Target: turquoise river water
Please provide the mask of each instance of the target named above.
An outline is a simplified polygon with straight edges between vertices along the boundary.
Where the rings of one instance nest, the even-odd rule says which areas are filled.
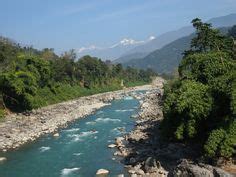
[[[114,159],[113,153],[115,152],[115,149],[109,149],[107,145],[114,143],[115,137],[120,136],[124,133],[126,133],[134,127],[135,122],[130,116],[137,113],[139,104],[138,100],[127,97],[120,100],[114,100],[110,105],[98,110],[95,114],[88,116],[83,119],[79,119],[66,128],[59,131],[60,136],[56,138],[51,135],[45,136],[30,144],[26,145],[18,150],[6,153],[0,155],[5,157],[8,159],[4,163],[0,164],[0,177],[93,177],[98,169],[103,168],[110,170],[110,176],[114,176],[125,173],[124,166],[120,163],[118,159]]]

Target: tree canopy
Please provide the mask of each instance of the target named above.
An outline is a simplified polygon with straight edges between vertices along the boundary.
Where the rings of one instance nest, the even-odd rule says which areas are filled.
[[[20,45],[9,39],[1,37],[0,40],[0,91],[1,95],[0,100],[1,105],[5,105],[9,109],[13,111],[22,111],[29,110],[50,104],[85,95],[122,88],[121,81],[126,86],[146,83],[151,81],[151,77],[155,75],[155,73],[149,70],[145,71],[132,68],[123,68],[121,64],[114,65],[110,63],[104,62],[100,59],[94,57],[86,56],[78,59],[75,50],[71,50],[62,54],[61,56],[55,55],[53,48],[46,48],[42,50],[38,50],[31,47],[21,47]]]
[[[196,30],[196,35],[192,40],[191,45],[191,49],[185,52],[185,54],[179,66],[179,78],[165,86],[164,99],[164,106],[163,110],[164,114],[164,119],[161,126],[163,135],[171,140],[187,142],[195,141],[202,145],[202,150],[206,157],[230,157],[236,154],[236,119],[235,115],[236,99],[236,65],[234,49],[235,49],[234,37],[235,26],[229,30],[228,35],[224,36],[220,34],[218,30],[212,28],[210,24],[204,23],[198,18],[191,21]]]

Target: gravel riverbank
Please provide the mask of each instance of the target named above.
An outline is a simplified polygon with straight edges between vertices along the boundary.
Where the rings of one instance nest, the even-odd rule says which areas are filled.
[[[122,161],[125,165],[131,177],[163,177],[168,176],[181,177],[194,176],[203,177],[207,176],[212,177],[216,176],[223,177],[228,177],[233,176],[220,168],[206,164],[199,158],[198,147],[193,145],[189,146],[181,143],[172,143],[164,141],[160,136],[160,130],[159,125],[163,118],[162,109],[162,94],[163,96],[162,82],[157,82],[156,89],[148,91],[140,98],[140,113],[135,117],[136,121],[135,129],[131,132],[123,137],[117,137],[115,141],[115,146],[117,150],[114,155],[120,156],[122,157]]]
[[[11,114],[7,116],[3,122],[0,122],[0,151],[6,152],[11,149],[16,149],[28,142],[34,141],[42,135],[56,132],[59,128],[67,126],[68,123],[73,121],[79,118],[82,118],[92,113],[98,109],[108,105],[111,100],[115,99],[119,99],[133,91],[140,90],[148,90],[153,87],[150,85],[145,85],[143,86],[139,86],[117,91],[98,94],[90,96],[83,97],[73,100],[52,105],[25,113],[15,114]],[[58,136],[58,133],[53,135]]]

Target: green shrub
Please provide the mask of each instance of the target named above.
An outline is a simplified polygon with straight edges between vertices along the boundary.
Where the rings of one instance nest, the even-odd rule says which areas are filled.
[[[212,106],[212,100],[211,96],[208,92],[208,87],[205,85],[198,82],[186,80],[181,82],[175,90],[172,91],[168,90],[166,91],[170,93],[165,93],[164,105],[163,109],[164,115],[164,119],[162,127],[163,131],[168,135],[174,135],[176,139],[181,140],[185,138],[194,138],[198,134],[201,129],[200,123],[205,120],[210,113]]]
[[[161,125],[163,135],[167,136],[170,139],[180,140],[188,143],[194,139],[196,143],[203,147],[204,152],[207,157],[215,158],[216,157],[224,157],[228,158],[236,154],[236,148],[236,77],[236,62],[233,58],[233,43],[232,39],[221,35],[216,29],[211,29],[211,25],[209,24],[202,23],[200,19],[193,19],[193,25],[197,30],[196,35],[191,43],[191,49],[185,52],[185,55],[179,67],[180,78],[167,86],[165,86],[164,97],[164,106],[163,110],[164,114],[164,119]]]
[[[236,138],[236,121],[234,120],[233,122],[229,124],[229,127],[224,129],[222,128],[214,130],[210,133],[210,135],[207,140],[204,146],[204,149],[208,157],[213,157],[217,156],[228,157],[232,156],[235,152]]]
[[[224,131],[226,130],[220,129],[216,129],[211,132],[209,137],[204,146],[204,149],[207,155],[207,156],[212,157],[216,156],[217,154],[217,150],[218,150],[220,145],[225,137],[226,132]]]

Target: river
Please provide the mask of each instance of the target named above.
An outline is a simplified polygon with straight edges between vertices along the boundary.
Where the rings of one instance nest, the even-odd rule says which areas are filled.
[[[106,146],[113,143],[116,137],[128,132],[134,127],[135,120],[129,117],[137,113],[139,104],[138,100],[134,99],[131,97],[127,97],[123,99],[112,101],[110,105],[99,110],[92,115],[88,116],[83,119],[78,119],[66,128],[59,131],[60,136],[56,138],[51,135],[49,135],[42,137],[35,142],[26,145],[16,151],[12,151],[0,155],[5,157],[8,159],[4,163],[0,164],[0,177],[93,177],[98,169],[103,168],[110,171],[110,176],[115,176],[125,173],[124,167],[114,155],[115,149],[110,149]]]

